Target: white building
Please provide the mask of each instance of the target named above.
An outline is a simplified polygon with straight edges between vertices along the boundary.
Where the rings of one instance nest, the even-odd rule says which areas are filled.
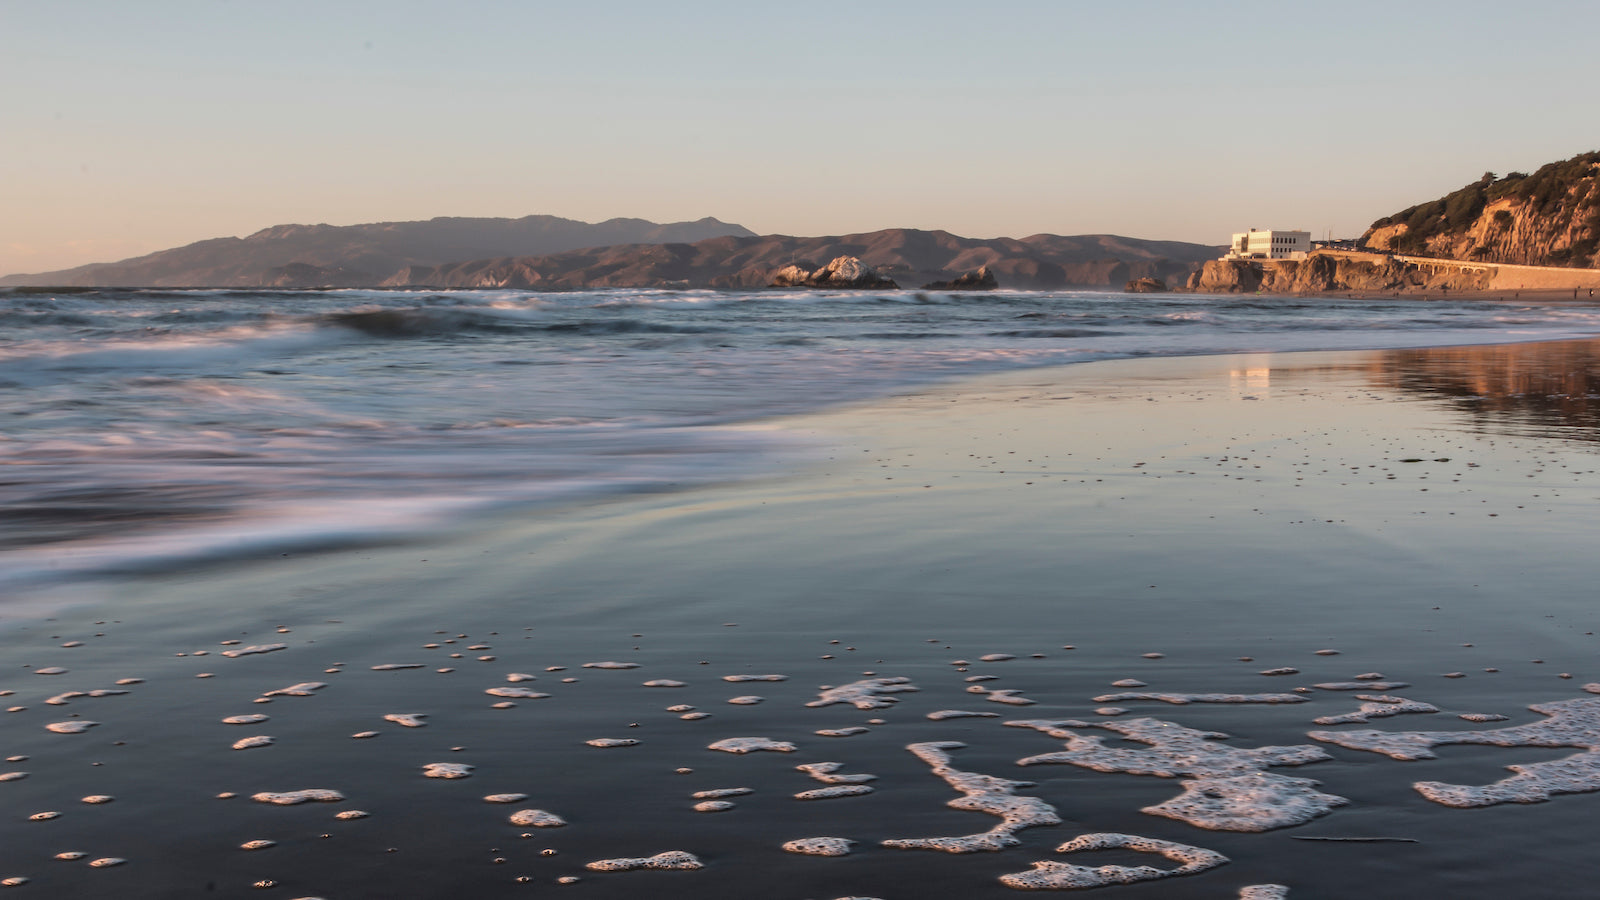
[[[1268,260],[1291,259],[1305,259],[1311,248],[1311,233],[1306,231],[1260,231],[1252,229],[1246,233],[1234,233],[1230,250],[1224,259],[1255,259]]]

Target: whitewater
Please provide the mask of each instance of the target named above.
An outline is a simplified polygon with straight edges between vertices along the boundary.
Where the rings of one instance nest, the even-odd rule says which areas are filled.
[[[487,514],[774,475],[808,456],[805,441],[765,421],[978,373],[1129,357],[1437,346],[1586,337],[1600,332],[1600,306],[1483,301],[1142,295],[1087,291],[950,294],[933,292],[413,291],[140,290],[0,288],[0,587],[163,569],[179,562],[326,549],[469,525]]]

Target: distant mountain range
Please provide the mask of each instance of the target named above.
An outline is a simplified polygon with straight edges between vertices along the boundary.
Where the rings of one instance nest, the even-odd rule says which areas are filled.
[[[432,266],[451,261],[510,255],[541,255],[610,244],[690,242],[718,236],[754,236],[748,229],[709,218],[661,225],[641,219],[617,218],[594,224],[554,216],[534,215],[516,219],[440,217],[424,221],[390,222],[344,226],[295,224],[272,226],[245,237],[216,238],[113,263],[92,264],[53,272],[0,277],[0,285],[168,287],[341,286],[374,286],[409,266]]]
[[[779,269],[797,263],[813,268],[840,256],[854,256],[905,287],[947,280],[987,265],[1004,288],[1121,287],[1127,280],[1145,276],[1180,279],[1220,252],[1216,246],[1101,235],[974,239],[939,231],[898,229],[831,237],[759,236],[745,228],[711,218],[663,225],[637,219],[613,219],[595,225],[546,215],[517,219],[452,218],[348,226],[279,225],[242,238],[218,238],[115,263],[94,264],[61,271],[0,277],[0,286],[225,287],[395,287],[579,289],[596,287],[747,288],[766,286]]]

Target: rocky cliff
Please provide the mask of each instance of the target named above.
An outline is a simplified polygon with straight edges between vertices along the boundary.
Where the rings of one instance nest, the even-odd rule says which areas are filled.
[[[1455,267],[1441,268],[1397,260],[1376,254],[1314,253],[1304,260],[1280,260],[1263,262],[1242,260],[1210,260],[1186,283],[1189,290],[1214,293],[1260,293],[1279,294],[1356,292],[1401,292],[1427,290],[1443,292],[1485,290],[1491,287],[1496,272],[1487,267]]]
[[[1542,167],[1532,174],[1512,173],[1500,178],[1491,173],[1453,193],[1376,221],[1361,239],[1362,245],[1372,250],[1479,262],[1588,268],[1600,266],[1600,152],[1592,152]]]

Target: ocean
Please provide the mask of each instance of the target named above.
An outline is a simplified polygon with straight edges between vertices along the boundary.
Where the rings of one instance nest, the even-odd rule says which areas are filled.
[[[1248,352],[1419,347],[1571,338],[1600,333],[1600,305],[1117,293],[1093,291],[952,294],[925,292],[481,291],[66,289],[0,289],[0,507],[0,587],[162,569],[179,563],[349,546],[467,525],[494,511],[769,476],[808,458],[803,439],[763,425],[763,419],[878,397],[960,376],[1107,359]]]

